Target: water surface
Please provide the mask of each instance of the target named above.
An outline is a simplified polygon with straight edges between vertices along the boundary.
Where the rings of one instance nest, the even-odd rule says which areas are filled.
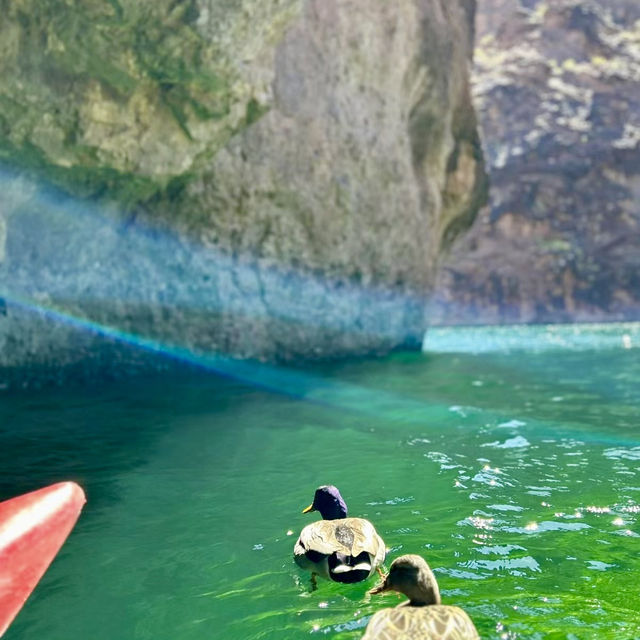
[[[637,598],[640,547],[640,327],[635,325],[554,328],[436,330],[429,335],[424,354],[395,354],[385,359],[328,365],[293,372],[301,391],[280,394],[235,381],[191,372],[94,387],[0,395],[0,494],[2,498],[62,479],[77,479],[86,489],[89,503],[63,550],[5,637],[9,640],[204,639],[216,638],[279,639],[314,637],[358,638],[373,611],[400,602],[395,596],[368,597],[375,580],[355,586],[322,582],[312,593],[307,576],[296,568],[290,556],[297,532],[317,514],[301,514],[319,483],[337,484],[353,514],[373,520],[390,549],[387,564],[401,553],[420,553],[437,573],[445,602],[466,607],[484,638],[640,638],[640,603]]]

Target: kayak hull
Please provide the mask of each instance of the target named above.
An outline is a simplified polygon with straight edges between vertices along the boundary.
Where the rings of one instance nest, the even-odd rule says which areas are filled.
[[[72,529],[86,500],[83,490],[74,482],[61,482],[5,501],[0,503],[0,636],[4,633],[23,605],[54,558]]]

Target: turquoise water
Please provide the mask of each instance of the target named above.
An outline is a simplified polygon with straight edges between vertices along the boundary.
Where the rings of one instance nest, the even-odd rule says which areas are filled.
[[[425,352],[315,367],[286,374],[288,395],[193,371],[96,387],[0,395],[0,498],[64,478],[77,479],[86,489],[89,501],[71,537],[5,638],[9,640],[232,639],[358,638],[372,612],[400,601],[394,596],[368,597],[374,579],[358,586],[321,582],[315,592],[290,557],[297,532],[316,515],[301,513],[319,483],[334,483],[341,489],[352,514],[372,519],[390,549],[387,563],[401,553],[421,553],[436,571],[445,602],[466,607],[484,638],[640,638],[640,604],[636,591],[640,566],[640,325],[611,325],[586,327],[434,330],[428,336]]]

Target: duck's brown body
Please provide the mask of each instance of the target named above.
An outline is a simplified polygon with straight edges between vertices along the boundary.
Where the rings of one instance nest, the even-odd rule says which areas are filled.
[[[459,607],[442,605],[437,581],[429,566],[424,559],[417,555],[408,554],[397,558],[391,565],[389,573],[383,582],[371,590],[372,594],[395,591],[405,594],[410,600],[394,608],[385,609],[378,612],[371,618],[362,640],[480,640],[476,629],[468,615]]]
[[[441,605],[418,606],[401,605],[395,608],[385,609],[377,612],[371,619],[362,640],[479,640],[479,635],[467,613],[458,607]]]

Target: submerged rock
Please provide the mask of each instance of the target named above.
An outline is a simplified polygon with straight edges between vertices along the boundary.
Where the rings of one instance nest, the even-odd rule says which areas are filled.
[[[20,0],[5,7],[0,28],[0,160],[13,171],[8,182],[13,194],[0,208],[0,276],[6,287],[7,312],[0,320],[0,366],[72,364],[96,358],[97,348],[85,328],[137,341],[150,340],[194,351],[273,360],[326,357],[383,351],[402,345],[419,346],[426,321],[424,300],[431,289],[440,252],[472,220],[484,197],[485,179],[468,84],[474,4],[471,0],[403,0],[395,2],[316,0],[228,0],[72,2]],[[83,200],[73,205],[14,176],[38,177]]]
[[[474,89],[492,186],[490,206],[445,260],[432,313],[436,322],[451,323],[541,322],[640,319],[640,4],[635,0],[550,0],[481,0],[479,7]]]

